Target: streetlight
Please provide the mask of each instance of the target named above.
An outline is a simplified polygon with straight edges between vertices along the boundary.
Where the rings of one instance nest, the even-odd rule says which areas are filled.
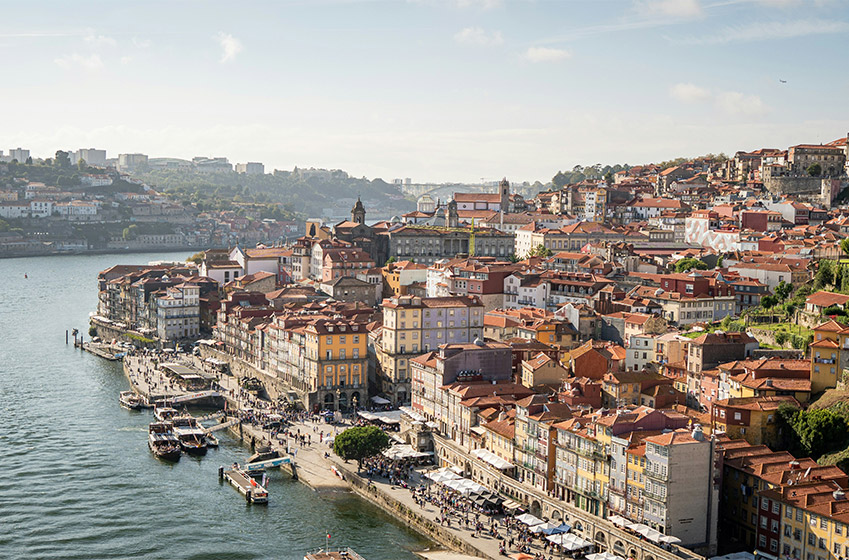
[[[341,392],[339,388],[337,387],[335,394],[336,395],[335,404],[335,408],[336,412],[340,412],[340,404],[339,399],[340,401]]]

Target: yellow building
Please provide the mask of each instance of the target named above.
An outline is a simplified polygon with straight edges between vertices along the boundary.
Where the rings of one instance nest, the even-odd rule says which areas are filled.
[[[645,483],[644,473],[646,464],[645,452],[646,448],[645,444],[641,442],[638,446],[631,447],[626,450],[626,470],[627,480],[626,509],[625,514],[630,519],[637,519],[642,520],[643,515]]]
[[[308,403],[313,410],[340,410],[345,411],[354,406],[364,407],[368,398],[367,375],[367,333],[363,324],[347,320],[322,320],[316,321],[305,327],[305,353],[304,367],[308,373],[316,401]]]

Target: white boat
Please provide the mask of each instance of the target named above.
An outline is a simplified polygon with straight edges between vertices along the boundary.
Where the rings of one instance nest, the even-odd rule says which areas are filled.
[[[173,430],[175,435],[178,439],[183,450],[188,453],[201,455],[207,453],[207,446],[206,435],[204,431],[198,424],[195,418],[191,416],[177,416],[172,419]]]
[[[154,408],[154,416],[158,421],[163,422],[171,421],[175,417],[179,415],[179,413],[176,409],[166,406],[158,406]]]
[[[132,410],[138,410],[142,408],[144,404],[142,398],[138,394],[133,391],[122,391],[119,395],[119,403],[125,408]]]

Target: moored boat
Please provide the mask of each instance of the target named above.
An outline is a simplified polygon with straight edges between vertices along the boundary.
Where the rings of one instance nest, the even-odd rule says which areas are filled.
[[[185,452],[192,454],[201,455],[207,453],[207,446],[206,435],[204,431],[198,424],[195,418],[190,416],[177,416],[172,419],[173,429],[175,435],[178,439],[181,447]]]
[[[172,431],[172,427],[169,423],[161,422],[156,422],[149,425],[149,446],[154,455],[161,459],[175,461],[179,459],[181,455],[181,447],[179,441]]]
[[[143,406],[143,400],[138,394],[133,391],[123,391],[119,393],[119,403],[125,408],[132,410],[140,410]]]
[[[168,406],[156,406],[154,409],[154,416],[158,421],[163,422],[171,421],[175,417],[179,415],[179,412],[175,409]]]
[[[206,433],[208,434],[205,434],[205,439],[207,446],[208,447],[212,448],[216,448],[219,446],[219,442],[217,438],[217,437],[210,433]]]

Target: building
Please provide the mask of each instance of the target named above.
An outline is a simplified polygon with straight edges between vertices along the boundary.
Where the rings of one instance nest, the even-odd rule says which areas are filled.
[[[87,165],[98,167],[106,167],[106,150],[103,150],[91,148],[85,149],[81,148],[72,154],[71,161],[73,165],[82,160],[86,162]]]
[[[564,382],[569,376],[570,372],[558,361],[550,357],[544,353],[539,353],[532,359],[523,361],[521,365],[521,381],[522,385],[531,388],[537,387],[543,385],[554,386],[558,386]]]
[[[766,445],[774,448],[779,442],[779,432],[777,418],[777,409],[785,403],[801,408],[799,402],[791,396],[780,396],[776,397],[761,397],[731,398],[715,401],[711,409],[712,432],[721,432],[733,439],[744,439],[753,445]]]
[[[264,164],[256,162],[250,162],[246,163],[240,163],[236,164],[235,169],[236,173],[242,174],[253,175],[262,175],[265,173],[264,168]]]
[[[148,164],[148,155],[137,153],[131,154],[119,154],[116,169],[121,172],[131,173],[147,166]]]
[[[200,289],[198,285],[188,282],[169,287],[152,295],[156,317],[156,332],[159,339],[165,343],[186,338],[197,338],[200,333],[200,310],[199,303]]]
[[[470,343],[483,336],[483,306],[477,298],[465,297],[425,298],[408,296],[385,299],[380,306],[383,316],[381,335],[374,340],[374,353],[379,391],[394,404],[401,405],[410,402],[412,374],[408,360],[445,344],[460,343]]]
[[[323,319],[315,321],[304,327],[305,345],[304,366],[312,385],[308,406],[312,410],[317,409],[347,411],[352,407],[365,406],[365,400],[368,396],[367,365],[368,367],[367,336],[364,325],[351,320],[339,319]]]

